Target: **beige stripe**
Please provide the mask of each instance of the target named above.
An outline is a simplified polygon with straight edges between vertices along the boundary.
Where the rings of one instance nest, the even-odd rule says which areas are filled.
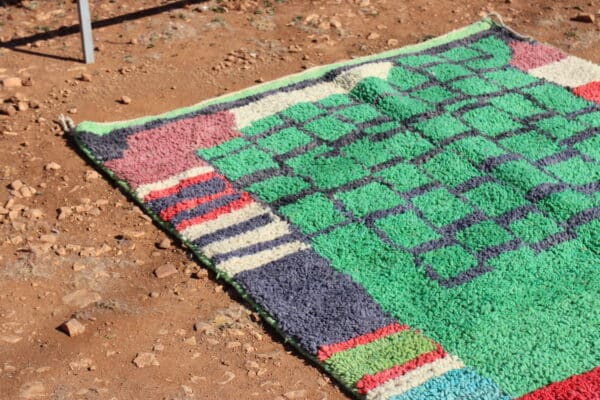
[[[227,253],[259,243],[270,241],[290,233],[288,222],[277,220],[266,225],[255,229],[226,239],[221,241],[215,242],[201,248],[203,254],[209,257],[219,254]],[[275,215],[273,218],[277,218]]]
[[[142,185],[139,186],[135,191],[138,197],[142,199],[148,194],[153,191],[158,190],[162,190],[174,186],[184,179],[189,178],[206,173],[215,171],[211,166],[199,166],[185,171],[161,181]]]
[[[455,356],[447,355],[446,357],[436,360],[432,363],[426,364],[399,377],[385,383],[370,391],[367,395],[367,400],[383,400],[388,399],[393,396],[399,395],[407,391],[423,384],[431,379],[442,375],[450,371],[464,367],[463,362]]]
[[[250,255],[231,258],[217,265],[217,267],[225,272],[230,276],[232,276],[243,271],[255,269],[266,264],[280,259],[286,256],[310,247],[306,244],[301,242],[296,241],[288,243]]]
[[[574,56],[569,56],[562,60],[548,64],[544,66],[529,70],[528,73],[539,78],[543,78],[560,85],[572,88],[586,84],[593,81],[600,81],[600,66]]]
[[[333,94],[344,94],[348,92],[361,80],[367,77],[377,77],[385,79],[393,65],[391,62],[381,62],[368,64],[348,70],[339,76],[332,82],[319,83],[305,88],[287,92],[279,92],[247,105],[229,110],[235,115],[237,129],[242,129],[257,120],[281,111],[294,104],[301,102],[308,102],[317,101]]]
[[[181,234],[187,240],[192,241],[209,234],[228,227],[245,221],[265,213],[269,210],[258,203],[253,202],[245,207],[220,216],[218,218],[189,227],[182,231]]]

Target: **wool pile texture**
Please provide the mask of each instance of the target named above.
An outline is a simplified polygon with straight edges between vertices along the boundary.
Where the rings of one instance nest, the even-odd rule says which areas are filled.
[[[427,42],[364,58],[326,66],[158,116],[108,124],[85,122],[77,127],[74,138],[85,154],[163,227],[194,251],[199,260],[236,288],[282,336],[308,358],[316,362],[357,398],[407,400],[444,399],[599,399],[600,380],[600,67],[552,47],[520,38],[487,19]]]

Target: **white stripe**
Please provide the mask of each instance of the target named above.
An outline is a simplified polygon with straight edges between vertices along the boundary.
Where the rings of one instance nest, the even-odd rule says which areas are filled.
[[[600,66],[574,56],[568,56],[567,58],[536,68],[529,70],[528,73],[539,78],[543,78],[560,85],[573,88],[579,86],[595,81],[600,81]]]
[[[363,65],[349,70],[336,77],[334,81],[316,84],[313,86],[287,92],[277,92],[262,99],[241,107],[228,110],[235,115],[236,125],[237,129],[243,129],[253,122],[262,118],[279,112],[299,102],[311,102],[320,100],[332,94],[344,94],[348,92],[361,80],[367,77],[378,77],[385,80],[394,64],[390,62],[381,62]]]
[[[215,219],[211,220],[191,226],[180,232],[183,237],[191,242],[203,236],[245,221],[265,213],[269,210],[258,203],[253,202],[248,205],[240,209],[221,215]]]
[[[273,214],[274,221],[266,225],[247,232],[242,233],[232,237],[227,238],[223,240],[209,244],[201,248],[203,254],[209,257],[219,254],[227,253],[256,244],[273,240],[290,233],[289,226],[287,222],[280,220],[275,216]]]
[[[423,384],[433,378],[438,377],[450,371],[462,368],[464,367],[463,361],[454,356],[448,354],[445,358],[438,359],[431,363],[426,364],[414,370],[410,371],[403,375],[389,381],[371,390],[367,395],[367,400],[384,400],[401,394],[407,391]]]
[[[138,197],[142,199],[148,194],[153,191],[166,189],[176,185],[182,180],[214,171],[214,169],[210,166],[202,166],[193,168],[172,176],[164,180],[156,182],[140,185],[135,191]]]
[[[232,276],[243,271],[251,270],[260,267],[269,263],[280,259],[286,256],[308,248],[310,247],[306,244],[301,242],[296,241],[288,243],[250,255],[230,258],[217,265],[217,267],[225,272],[230,276]]]

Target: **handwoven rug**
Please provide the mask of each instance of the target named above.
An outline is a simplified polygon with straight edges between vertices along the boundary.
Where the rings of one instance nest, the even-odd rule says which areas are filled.
[[[600,104],[600,67],[537,42],[523,39],[487,19],[430,41],[368,57],[326,66],[158,116],[108,124],[85,122],[76,127],[75,140],[88,157],[114,180],[162,226],[195,252],[200,260],[239,291],[287,341],[333,376],[340,385],[359,398],[409,400],[442,399],[599,399],[600,383]]]

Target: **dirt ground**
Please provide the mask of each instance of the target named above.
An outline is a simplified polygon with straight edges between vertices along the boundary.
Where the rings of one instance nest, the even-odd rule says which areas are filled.
[[[513,29],[600,64],[600,15],[591,23],[571,21],[578,13],[600,14],[600,0],[563,1],[539,0],[458,1],[454,0],[225,0],[219,1],[91,0],[97,61],[93,66],[80,63],[79,35],[73,26],[78,22],[74,0],[0,1],[0,79],[18,77],[26,86],[0,89],[0,102],[6,115],[0,115],[0,399],[36,398],[65,399],[341,399],[348,397],[320,371],[284,344],[248,310],[239,304],[239,297],[209,274],[201,272],[183,248],[162,242],[167,236],[79,156],[54,120],[61,112],[75,120],[114,121],[171,110],[311,67],[422,41],[476,21],[491,10],[500,13]],[[84,332],[72,338],[56,328],[74,316],[86,327]],[[152,271],[169,263],[179,271],[159,280]],[[131,99],[130,105],[119,102],[123,95]]]

